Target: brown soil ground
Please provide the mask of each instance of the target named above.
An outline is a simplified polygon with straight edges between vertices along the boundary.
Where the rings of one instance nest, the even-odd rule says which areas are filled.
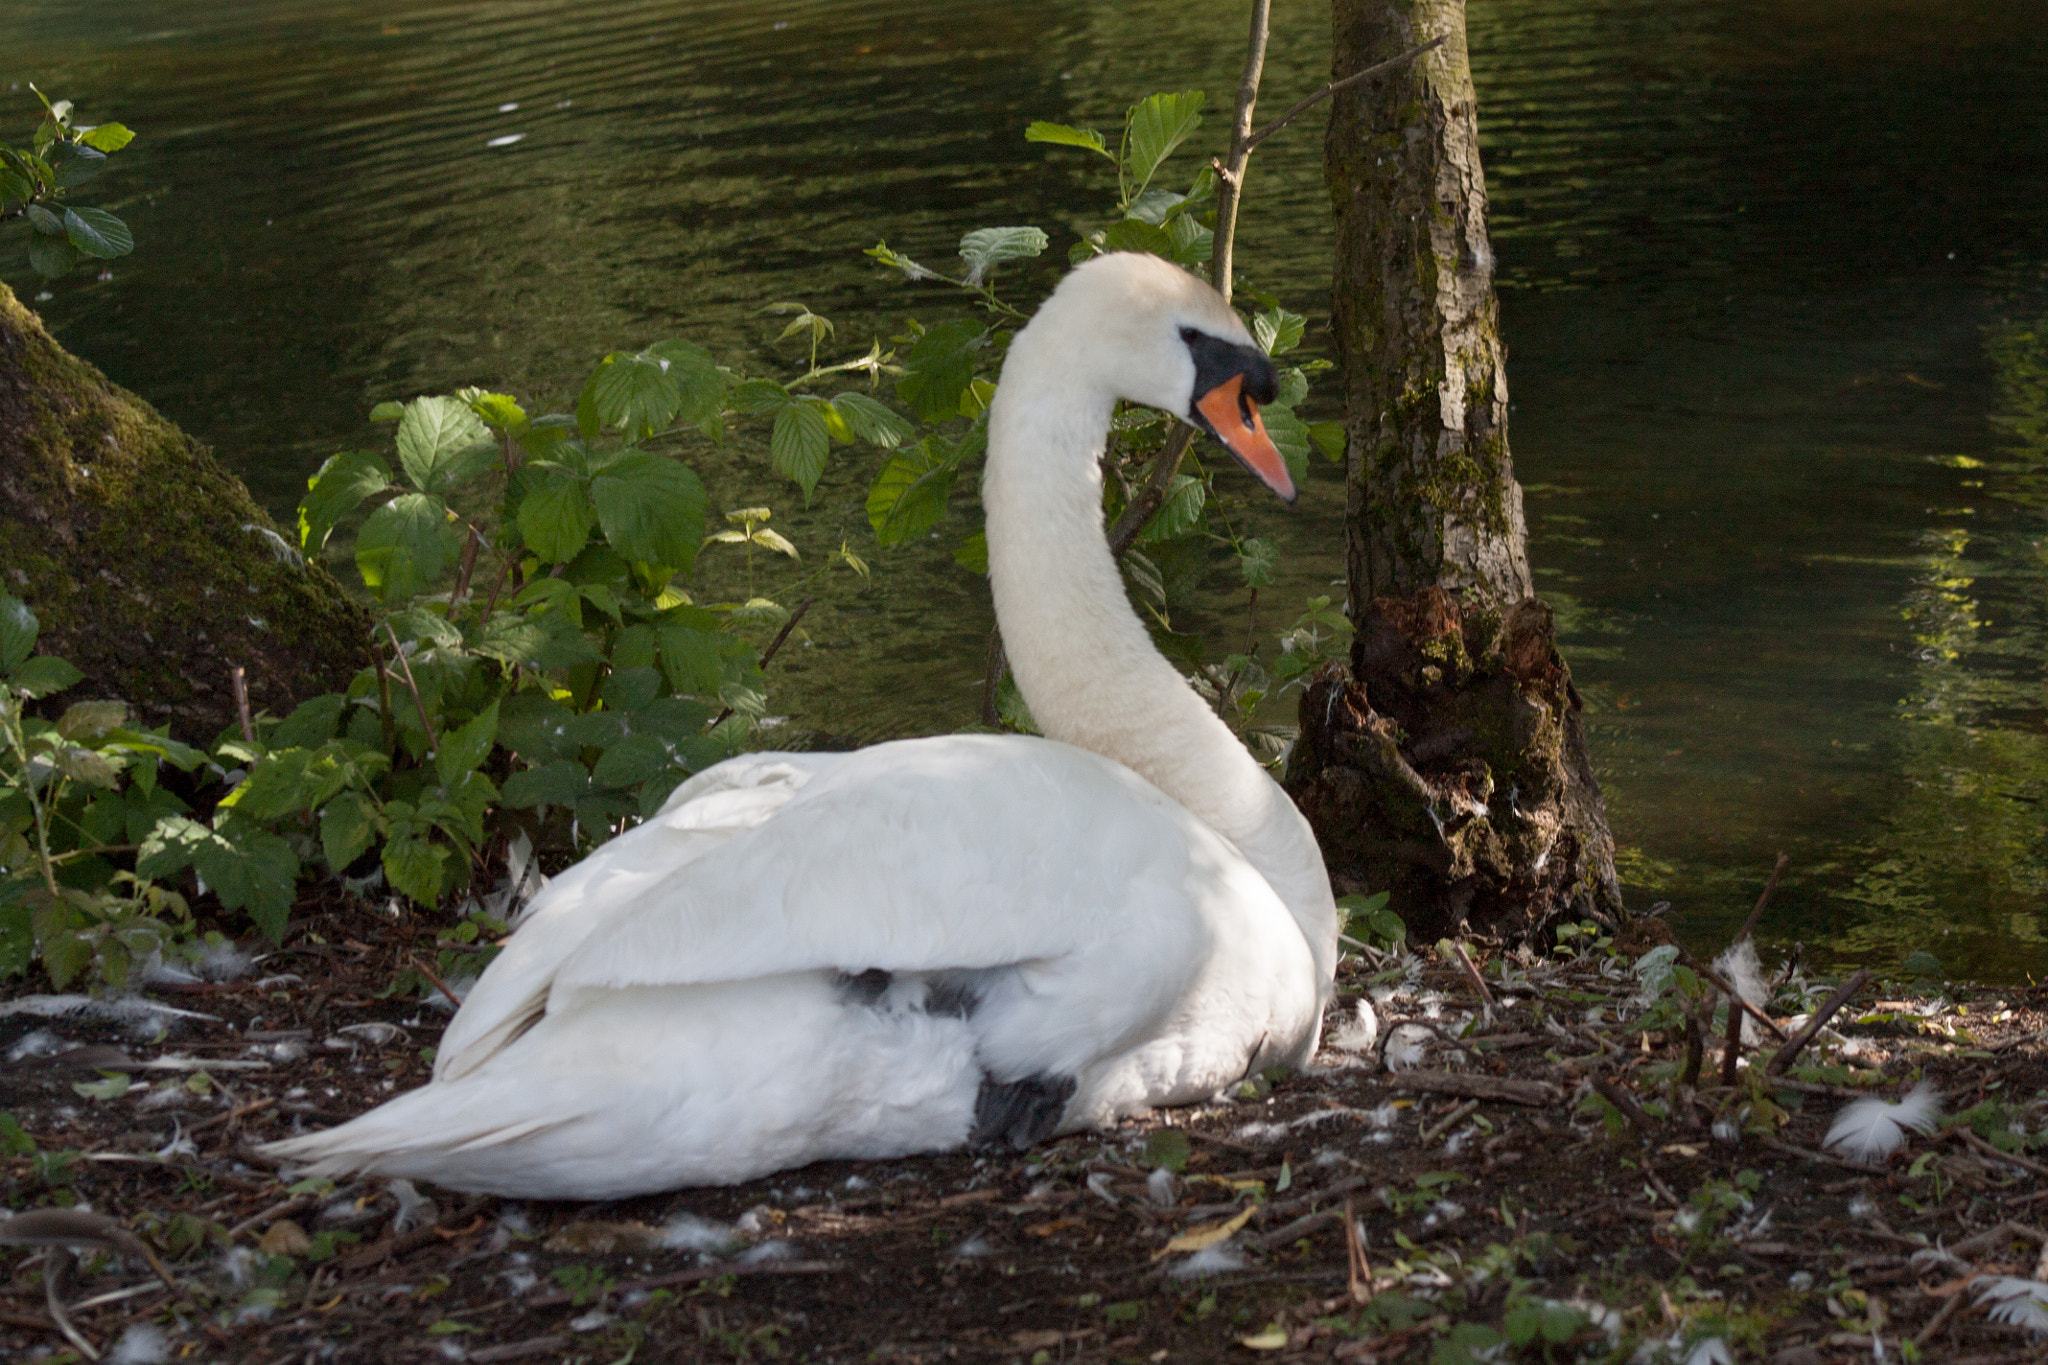
[[[821,1164],[746,1185],[591,1205],[522,1203],[435,1191],[407,1224],[388,1181],[293,1193],[246,1153],[251,1142],[350,1116],[420,1081],[445,1016],[415,1000],[379,998],[432,931],[341,903],[305,911],[286,944],[237,980],[149,994],[206,1017],[136,1025],[0,1016],[0,1057],[47,1030],[0,1074],[0,1152],[9,1209],[85,1204],[136,1231],[165,1260],[174,1291],[137,1260],[89,1251],[58,1293],[79,1341],[132,1362],[850,1361],[855,1362],[1683,1360],[1710,1334],[1740,1361],[2048,1361],[2044,1339],[1990,1319],[1976,1297],[1988,1275],[2048,1276],[2048,1122],[2048,988],[1996,989],[1903,1001],[1896,986],[1866,989],[1778,1085],[1717,1085],[1721,1048],[1708,1042],[1698,1085],[1684,1086],[1685,1028],[1643,1031],[1628,959],[1591,943],[1576,957],[1481,963],[1493,1009],[1453,958],[1347,959],[1331,1029],[1340,1044],[1358,996],[1376,987],[1386,1024],[1429,1045],[1418,1067],[1390,1074],[1372,1055],[1327,1048],[1315,1073],[1264,1081],[1234,1099],[1015,1152]],[[1846,1094],[1898,1095],[1924,1075],[1952,1115],[1997,1101],[1866,1168],[1818,1149]],[[79,1356],[46,1307],[44,1250],[0,1246],[0,1359],[61,1361]],[[1203,1275],[1180,1249],[1236,1225]],[[144,1068],[158,1058],[192,1059],[205,1072]],[[1534,1340],[1490,1350],[1484,1328]],[[689,1249],[692,1227],[722,1248]]]

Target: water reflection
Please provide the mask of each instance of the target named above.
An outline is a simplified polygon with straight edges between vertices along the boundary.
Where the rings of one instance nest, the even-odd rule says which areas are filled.
[[[1769,930],[1879,960],[1928,946],[1960,969],[2001,976],[2044,971],[2042,607],[2048,219],[2048,40],[2036,0],[1889,0],[1878,17],[1860,0],[1471,0],[1471,34],[1510,352],[1515,453],[1526,481],[1539,586],[1560,605],[1634,894],[1674,899],[1685,930],[1710,943],[1738,919],[1778,847],[1796,858]],[[277,507],[337,445],[378,437],[362,421],[372,401],[476,382],[556,403],[604,351],[685,334],[753,373],[787,370],[762,304],[795,297],[836,318],[849,348],[959,307],[942,292],[907,289],[858,255],[877,238],[929,257],[983,224],[1037,223],[1063,248],[1095,223],[1110,186],[1091,162],[1021,142],[1034,116],[1113,128],[1126,101],[1149,90],[1232,87],[1247,7],[1166,0],[930,1],[892,8],[832,0],[451,1],[424,7],[387,0],[80,0],[0,7],[0,87],[34,78],[142,131],[106,190],[143,245],[110,281],[65,284],[40,306],[65,340],[213,444]],[[876,556],[876,586],[833,583],[777,666],[788,727],[864,739],[953,728],[974,715],[987,611],[984,587],[949,563],[950,524],[931,545]],[[1331,233],[1316,130],[1272,140],[1255,161],[1239,263],[1310,314],[1318,346]],[[1319,473],[1293,516],[1242,493],[1229,511],[1283,544],[1290,576],[1261,603],[1267,621],[1340,574],[1340,489]],[[808,550],[867,546],[863,470],[842,465],[807,510],[777,489],[775,521]],[[1327,76],[1324,6],[1277,5],[1267,106],[1283,107]],[[761,441],[692,453],[724,507],[763,500]],[[1245,608],[1221,565],[1182,622],[1236,643]],[[9,128],[28,122],[26,90],[8,95]]]

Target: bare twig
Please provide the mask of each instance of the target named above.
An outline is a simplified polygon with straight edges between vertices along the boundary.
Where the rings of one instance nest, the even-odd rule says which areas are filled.
[[[1347,1252],[1349,1293],[1354,1302],[1369,1303],[1374,1296],[1371,1270],[1359,1233],[1353,1202],[1347,1198],[1344,1211],[1344,1226]]]
[[[414,967],[443,993],[454,1006],[459,1009],[463,1003],[462,997],[453,991],[423,959],[416,955],[412,958]]]
[[[231,686],[236,704],[240,729],[245,742],[253,746],[256,742],[256,737],[246,683],[245,669],[237,664],[230,669]]]
[[[1635,1100],[1606,1077],[1598,1075],[1591,1080],[1595,1090],[1636,1128],[1639,1134],[1646,1138],[1653,1136],[1654,1130],[1652,1121]]]
[[[1239,85],[1228,160],[1219,166],[1215,234],[1212,245],[1211,281],[1227,302],[1232,294],[1234,237],[1244,175],[1251,148],[1251,124],[1261,81],[1269,34],[1270,0],[1254,0],[1246,57]]]
[[[1688,967],[1727,997],[1732,1006],[1739,1006],[1743,1013],[1756,1020],[1774,1038],[1783,1041],[1786,1036],[1782,1028],[1759,1008],[1746,1000],[1721,975],[1695,956],[1681,947],[1680,958]]]
[[[1751,936],[1762,914],[1770,902],[1781,877],[1789,862],[1789,856],[1781,851],[1777,855],[1774,867],[1761,894],[1732,943],[1738,943]]]
[[[1781,1073],[1807,1044],[1817,1035],[1828,1019],[1866,985],[1874,974],[1868,968],[1857,971],[1810,1019],[1806,1026],[1773,1056],[1767,1067],[1767,1074],[1774,1075]]]
[[[1425,1147],[1431,1144],[1459,1122],[1478,1110],[1481,1104],[1480,1099],[1474,1098],[1454,1107],[1451,1111],[1419,1134],[1419,1143]]]
[[[438,739],[430,719],[422,697],[409,667],[409,663],[392,627],[387,621],[385,628],[391,642],[405,681],[415,701],[425,734],[428,740],[430,753],[438,752]]]
[[[2048,1176],[2048,1165],[2019,1154],[2001,1150],[1966,1127],[1959,1127],[1951,1131],[1966,1144],[1974,1148],[1985,1158],[2005,1163],[2041,1175]]]
[[[1469,956],[1463,944],[1453,944],[1453,949],[1458,963],[1473,986],[1483,1006],[1491,1010],[1495,1003],[1490,991],[1478,969]]]
[[[1447,41],[1448,35],[1442,35],[1399,55],[1331,83],[1299,102],[1278,118],[1248,137],[1244,150],[1249,151],[1317,104],[1344,89],[1411,62]]]
[[[799,602],[788,619],[762,655],[761,666],[764,670],[784,644],[815,599],[807,598]],[[722,722],[733,714],[733,708],[727,705],[712,722],[714,726]]]
[[[299,1195],[270,1206],[229,1229],[226,1239],[231,1242],[245,1234],[261,1229],[275,1221],[316,1205],[320,1197],[313,1195]]]
[[[472,524],[465,521],[464,525],[469,532],[459,563],[458,577],[450,596],[450,611],[451,617],[455,609],[468,595],[472,577],[479,551],[484,542],[483,534]]]
[[[1211,282],[1227,302],[1232,294],[1234,237],[1246,163],[1251,151],[1251,121],[1262,76],[1269,31],[1270,0],[1254,0],[1247,53],[1238,89],[1231,145],[1226,159],[1215,163],[1219,178],[1215,233],[1212,245]],[[1108,533],[1112,555],[1121,559],[1162,504],[1168,488],[1197,432],[1184,422],[1170,432],[1139,493],[1127,503]]]

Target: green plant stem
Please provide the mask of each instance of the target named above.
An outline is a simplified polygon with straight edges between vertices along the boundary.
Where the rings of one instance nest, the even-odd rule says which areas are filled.
[[[396,659],[403,673],[405,681],[412,695],[428,741],[430,754],[438,753],[438,739],[405,655],[392,627],[386,622],[385,629],[392,642]]]
[[[7,706],[5,724],[7,740],[22,764],[22,789],[29,800],[36,829],[38,860],[47,891],[54,897],[60,894],[54,875],[54,865],[49,848],[47,808],[37,794],[25,736],[20,725],[20,706],[10,695]]]

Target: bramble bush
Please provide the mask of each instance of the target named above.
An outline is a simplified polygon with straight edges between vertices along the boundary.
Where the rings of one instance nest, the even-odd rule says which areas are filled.
[[[120,987],[135,961],[179,949],[191,920],[187,893],[207,893],[279,940],[307,872],[344,877],[361,893],[379,884],[425,907],[474,891],[519,834],[558,854],[576,856],[654,812],[684,778],[742,748],[766,705],[761,637],[794,624],[783,601],[825,572],[868,569],[845,544],[808,566],[762,505],[713,512],[686,454],[718,445],[735,422],[766,423],[770,467],[809,499],[840,446],[878,454],[865,508],[879,547],[909,553],[949,518],[959,528],[942,550],[968,572],[987,572],[976,498],[988,403],[1008,340],[1031,310],[997,293],[999,269],[1043,254],[1049,239],[1036,227],[994,227],[967,233],[950,277],[880,243],[867,254],[912,280],[950,284],[981,314],[920,325],[838,362],[820,363],[836,325],[796,302],[769,305],[807,357],[791,378],[745,376],[682,339],[604,357],[567,413],[530,414],[513,396],[477,389],[377,405],[371,418],[393,425],[389,449],[341,451],[312,475],[297,518],[300,553],[348,560],[379,614],[363,668],[346,688],[224,734],[206,752],[130,725],[120,702],[81,702],[46,722],[36,704],[78,681],[68,663],[34,654],[35,618],[22,603],[0,597],[0,978],[40,962],[59,986],[81,977]],[[1248,651],[1210,660],[1199,637],[1173,630],[1172,612],[1222,559],[1255,594],[1277,578],[1276,547],[1231,527],[1201,461],[1190,461],[1122,563],[1160,642],[1256,749],[1277,757],[1282,736],[1254,723],[1260,699],[1342,649],[1349,625],[1327,599],[1313,599],[1265,662]],[[1074,245],[1072,261],[1109,250],[1147,250],[1192,268],[1210,255],[1215,173],[1202,169],[1184,194],[1155,185],[1163,163],[1199,128],[1203,96],[1158,94],[1132,106],[1115,152],[1098,132],[1034,122],[1029,140],[1090,150],[1115,164],[1118,197],[1112,222]],[[1179,418],[1126,404],[1111,430],[1105,511],[1120,513]],[[1341,450],[1341,432],[1294,415],[1321,361],[1283,366],[1280,400],[1264,409],[1268,429],[1300,479],[1312,448]],[[690,588],[700,555],[736,549],[749,556],[743,600],[700,603]],[[1304,319],[1241,280],[1236,292],[1261,304],[1250,327],[1276,359],[1302,341]],[[757,553],[802,574],[771,596],[753,591]],[[1013,694],[1004,715],[1029,726]]]

